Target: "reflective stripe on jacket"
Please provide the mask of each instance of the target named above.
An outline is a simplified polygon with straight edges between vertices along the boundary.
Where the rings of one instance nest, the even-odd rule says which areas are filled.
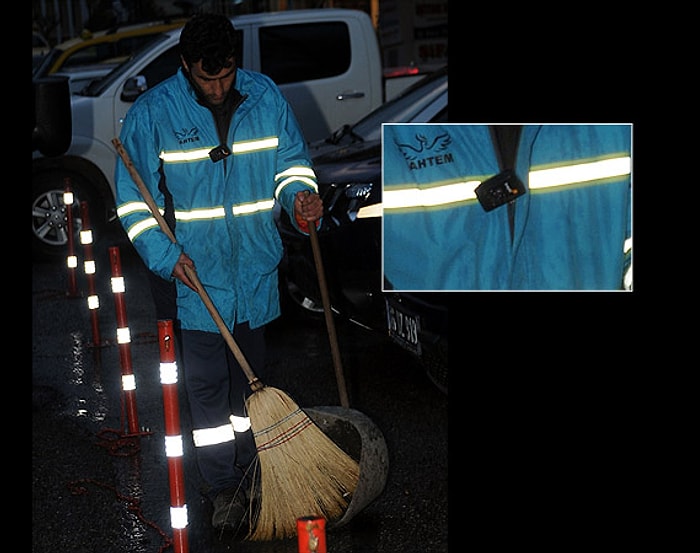
[[[227,325],[247,321],[255,329],[280,315],[277,270],[284,249],[272,215],[276,201],[289,213],[293,212],[294,194],[301,190],[317,191],[316,180],[305,142],[290,106],[274,83],[266,75],[238,69],[235,86],[245,98],[233,115],[226,143],[232,154],[216,163],[208,155],[219,143],[212,112],[197,102],[190,84],[181,70],[137,99],[125,117],[120,138],[135,167],[159,207],[164,207],[164,196],[157,187],[162,174],[173,199],[177,244],[173,244],[159,228],[123,163],[119,159],[115,173],[118,215],[132,242],[150,269],[165,279],[171,279],[172,270],[183,250],[194,262],[198,276]],[[199,296],[178,281],[178,316],[184,329],[217,332],[217,327]]]
[[[511,289],[602,290],[619,290],[623,288],[625,270],[630,263],[631,251],[625,247],[631,243],[631,125],[560,125],[526,125],[517,164],[522,174],[528,171],[528,194],[516,202],[516,235]]]
[[[386,277],[396,289],[421,290],[452,290],[502,288],[507,287],[510,268],[508,216],[504,208],[486,213],[476,199],[474,191],[480,182],[498,173],[499,169],[487,125],[383,125],[383,180],[384,269]]]
[[[514,233],[511,241],[506,205],[487,212],[480,205],[474,191],[480,183],[500,172],[487,125],[383,125],[383,148],[384,271],[395,290],[489,290],[518,289],[581,290],[622,289],[626,270],[631,264],[631,125],[523,125],[515,170],[528,192],[514,201]]]

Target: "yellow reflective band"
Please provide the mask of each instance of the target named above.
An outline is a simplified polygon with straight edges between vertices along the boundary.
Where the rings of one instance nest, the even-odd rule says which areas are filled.
[[[175,216],[176,220],[184,221],[205,220],[219,218],[223,218],[225,215],[225,209],[222,207],[216,207],[214,208],[205,208],[188,211],[175,211]]]
[[[146,230],[158,226],[158,224],[154,217],[150,217],[130,227],[127,234],[132,243],[136,237]]]
[[[232,427],[233,427],[234,431],[239,432],[244,432],[250,429],[251,425],[249,417],[241,417],[233,415],[230,415],[230,419]]]
[[[279,141],[277,137],[266,138],[254,140],[234,143],[232,146],[232,153],[248,153],[254,151],[276,148],[278,145]]]
[[[283,180],[276,188],[274,193],[274,197],[278,199],[282,189],[291,183],[296,182],[300,182],[304,183],[312,188],[314,192],[318,192],[318,186],[315,180],[313,179],[301,176],[293,176]]]
[[[631,262],[630,265],[624,276],[623,285],[626,290],[630,290],[632,289],[633,279],[633,265]]]
[[[231,424],[226,424],[221,426],[213,428],[197,429],[192,431],[193,440],[196,447],[201,447],[229,442],[235,440],[234,430]]]
[[[381,217],[383,214],[383,207],[381,203],[362,207],[358,210],[357,214],[357,218],[366,218]]]
[[[128,214],[137,212],[142,211],[150,213],[149,206],[145,202],[136,201],[132,202],[128,202],[120,206],[117,210],[117,216],[122,217]],[[164,213],[164,209],[159,207],[159,211],[162,215]]]
[[[316,177],[314,170],[310,167],[304,166],[293,166],[280,173],[276,174],[274,180],[276,181],[291,176],[310,177],[315,179]]]
[[[271,200],[265,200],[232,206],[232,213],[235,215],[240,215],[253,213],[262,211],[267,210],[271,210],[274,206],[274,200],[270,199]]]
[[[529,171],[529,188],[533,190],[593,181],[627,175],[631,173],[631,156],[616,158],[554,168]]]
[[[159,157],[166,163],[189,161],[195,161],[203,159],[209,159],[209,153],[212,148],[208,148],[188,151],[168,152],[161,152]]]
[[[210,158],[209,153],[213,147],[202,148],[186,151],[176,151],[168,152],[162,151],[159,155],[160,159],[167,163],[196,161]],[[279,142],[278,137],[268,137],[270,138],[259,139],[234,143],[231,149],[232,153],[237,154],[273,149],[277,147]]]
[[[480,181],[473,180],[423,189],[415,188],[388,190],[384,190],[383,195],[383,210],[419,207],[431,207],[444,205],[476,199],[475,189],[480,183]]]

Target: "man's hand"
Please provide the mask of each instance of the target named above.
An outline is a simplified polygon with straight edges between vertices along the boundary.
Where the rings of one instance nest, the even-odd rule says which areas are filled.
[[[301,191],[296,194],[294,204],[294,212],[295,218],[301,229],[308,232],[308,223],[318,221],[323,215],[324,210],[322,201],[319,194],[306,191]]]
[[[194,263],[186,254],[182,253],[179,258],[172,272],[172,276],[182,282],[191,289],[196,292],[199,293],[198,289],[189,277],[185,268],[185,266],[189,267],[193,271],[195,270]]]

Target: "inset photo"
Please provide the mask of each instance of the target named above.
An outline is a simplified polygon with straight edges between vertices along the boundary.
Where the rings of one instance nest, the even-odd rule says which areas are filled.
[[[382,125],[382,257],[383,291],[632,291],[632,123],[472,124],[409,124],[387,123]]]

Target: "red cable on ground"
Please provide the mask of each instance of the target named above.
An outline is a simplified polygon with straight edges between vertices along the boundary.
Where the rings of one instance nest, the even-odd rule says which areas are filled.
[[[160,375],[163,392],[165,424],[165,449],[168,462],[171,504],[170,512],[171,516],[171,523],[174,534],[174,545],[176,553],[188,553],[187,527],[188,522],[183,471],[183,443],[180,426],[177,384],[178,377],[177,372],[175,345],[172,319],[158,320],[158,327],[160,351]]]
[[[75,253],[73,229],[72,207],[74,200],[74,196],[71,187],[71,182],[70,177],[64,177],[65,187],[63,198],[64,206],[66,207],[67,225],[67,235],[68,249],[67,262],[69,286],[67,296],[72,297],[78,297],[76,278],[77,261],[77,257]]]
[[[80,233],[80,238],[85,250],[84,269],[88,281],[89,293],[87,300],[91,316],[93,339],[93,344],[87,344],[96,347],[100,347],[101,343],[98,315],[97,311],[99,308],[99,298],[96,292],[95,283],[95,277],[96,267],[93,254],[93,234],[90,225],[88,206],[87,201],[81,201],[80,205],[81,209],[82,225],[82,229]]]
[[[130,344],[131,340],[130,331],[128,326],[124,296],[125,284],[121,268],[120,252],[118,247],[109,247],[109,254],[112,273],[111,286],[114,297],[117,322],[117,342],[119,346],[122,374],[122,390],[126,400],[127,416],[130,434],[136,434],[139,430],[138,418],[135,397],[136,385],[135,376],[133,372]]]
[[[93,484],[99,487],[112,491],[117,498],[127,503],[127,509],[134,514],[141,522],[157,531],[165,542],[160,547],[158,551],[161,553],[173,545],[173,541],[166,535],[164,531],[151,521],[147,520],[143,514],[141,509],[140,500],[137,498],[126,496],[120,493],[115,487],[89,478],[69,482],[68,487],[72,495],[86,495],[88,491],[84,484]]]

